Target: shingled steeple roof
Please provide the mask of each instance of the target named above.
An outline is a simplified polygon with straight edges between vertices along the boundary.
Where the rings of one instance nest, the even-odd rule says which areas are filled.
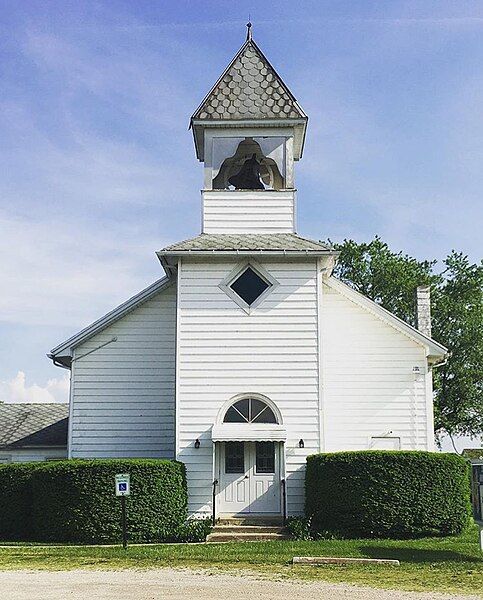
[[[293,95],[276,72],[255,42],[250,37],[244,44],[225,70],[193,115],[191,121],[206,120],[301,119],[308,119]]]

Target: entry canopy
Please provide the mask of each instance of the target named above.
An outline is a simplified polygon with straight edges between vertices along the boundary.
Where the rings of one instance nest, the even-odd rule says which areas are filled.
[[[264,441],[285,442],[287,437],[285,427],[281,425],[268,423],[267,424],[247,423],[223,423],[212,426],[212,442],[235,441]]]

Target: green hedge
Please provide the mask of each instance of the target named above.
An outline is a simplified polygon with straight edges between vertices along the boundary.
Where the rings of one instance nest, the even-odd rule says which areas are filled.
[[[0,540],[25,540],[32,536],[32,517],[31,513],[32,501],[31,476],[34,470],[43,464],[34,462],[32,463],[17,463],[0,465]]]
[[[307,458],[305,516],[310,518],[312,531],[317,535],[330,534],[347,537],[417,537],[427,535],[448,535],[460,533],[470,521],[470,508],[469,467],[467,461],[457,455],[414,451],[359,451],[312,455]]]
[[[49,541],[65,541],[87,543],[117,542],[121,536],[121,499],[115,496],[114,477],[116,473],[129,473],[131,478],[131,495],[126,499],[129,540],[136,542],[164,541],[175,538],[178,530],[187,518],[187,491],[184,465],[175,461],[138,459],[104,460],[72,460],[55,462],[35,471],[32,476],[32,488],[35,501],[33,508],[34,538]]]
[[[186,527],[187,509],[187,490],[184,464],[175,461],[138,459],[114,459],[110,460],[66,460],[47,463],[30,463],[5,465],[0,467],[0,538],[4,540],[21,540],[91,543],[119,542],[121,538],[121,499],[115,496],[114,475],[118,473],[129,473],[131,478],[131,495],[126,498],[127,512],[128,539],[133,542],[167,541],[179,539]]]

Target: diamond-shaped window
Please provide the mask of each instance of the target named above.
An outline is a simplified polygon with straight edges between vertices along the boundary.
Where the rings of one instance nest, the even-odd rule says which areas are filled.
[[[228,286],[250,307],[271,285],[249,266]]]
[[[238,265],[218,286],[244,310],[249,314],[278,284],[277,280],[260,265],[251,260],[250,262],[243,265]]]

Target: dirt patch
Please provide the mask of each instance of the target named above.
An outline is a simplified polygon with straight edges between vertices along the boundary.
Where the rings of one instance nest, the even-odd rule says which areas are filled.
[[[251,575],[212,574],[206,571],[162,569],[139,571],[130,570],[116,571],[75,570],[71,571],[12,571],[0,572],[1,600],[84,600],[89,597],[98,600],[185,600],[189,598],[203,600],[245,600],[249,599],[264,600],[320,600],[324,598],[337,600],[482,600],[474,596],[466,596],[432,593],[422,593],[384,590],[358,587],[344,584],[332,584],[324,582],[277,581],[257,578]]]

